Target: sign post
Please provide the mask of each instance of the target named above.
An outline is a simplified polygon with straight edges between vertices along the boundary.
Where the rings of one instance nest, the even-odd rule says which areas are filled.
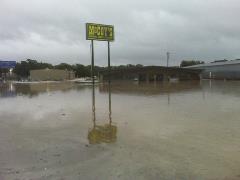
[[[113,41],[114,41],[114,26],[110,25],[97,24],[93,23],[86,23],[86,38],[87,40],[91,40],[91,60],[92,58],[91,65],[91,74],[93,83],[94,85],[94,45],[93,41],[95,40],[100,41],[107,41],[108,43],[108,74],[109,78],[108,80],[110,84],[110,73],[111,69],[110,56],[110,42]]]
[[[92,39],[91,41],[91,74],[92,80],[94,83],[94,43]]]
[[[91,73],[93,93],[93,97],[92,102],[93,106],[92,107],[93,112],[94,126],[95,124],[95,94],[94,87],[95,89],[94,70],[94,40],[101,41],[107,41],[108,47],[108,82],[109,100],[109,114],[110,126],[112,122],[111,113],[112,115],[111,108],[111,91],[110,82],[111,84],[110,75],[111,71],[110,52],[110,43],[112,40],[113,42],[115,37],[114,34],[114,26],[110,25],[97,24],[93,23],[86,23],[86,38],[87,40],[91,40]]]
[[[108,80],[110,84],[111,79],[110,78],[111,67],[110,60],[110,43],[108,40]]]

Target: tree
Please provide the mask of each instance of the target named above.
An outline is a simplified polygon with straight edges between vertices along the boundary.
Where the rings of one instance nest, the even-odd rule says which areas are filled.
[[[144,66],[141,64],[137,64],[136,67],[141,68]]]
[[[75,73],[76,77],[85,77],[90,76],[91,73],[89,68],[88,67],[81,64],[77,64],[72,66]]]
[[[73,69],[72,65],[66,63],[63,63],[59,64],[53,67],[56,69],[67,70],[73,70]]]
[[[43,69],[47,68],[51,69],[54,67],[51,64],[45,63],[40,62],[40,63],[35,60],[29,59],[25,60],[27,61],[21,61],[21,62],[16,64],[16,66],[13,71],[14,73],[20,77],[22,77],[27,78],[30,74],[30,70]]]
[[[187,60],[183,60],[180,65],[180,67],[193,66],[193,65],[204,64],[205,62],[204,61],[200,61],[190,60],[191,61]]]

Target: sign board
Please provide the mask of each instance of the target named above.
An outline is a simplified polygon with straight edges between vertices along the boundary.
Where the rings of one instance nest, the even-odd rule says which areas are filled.
[[[16,61],[1,61],[0,59],[0,68],[7,68],[5,69],[15,68],[16,64]]]
[[[108,41],[114,41],[114,26],[110,25],[97,24],[91,23],[86,23],[86,38],[87,40],[91,40]]]

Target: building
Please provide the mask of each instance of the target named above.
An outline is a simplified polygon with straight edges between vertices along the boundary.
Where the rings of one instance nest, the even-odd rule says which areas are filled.
[[[168,81],[172,79],[185,80],[199,80],[199,74],[201,70],[194,69],[190,69],[175,67],[152,66],[145,66],[143,67],[135,67],[111,70],[110,74],[110,78],[113,80],[134,80],[150,82],[151,81]],[[99,77],[101,81],[106,80],[108,80],[109,73],[108,69],[103,71],[99,72]]]
[[[52,69],[43,69],[39,70],[31,70],[30,73],[30,79],[33,81],[57,81],[70,80],[75,78],[75,76],[74,72],[66,70]]]
[[[216,61],[209,63],[190,66],[184,68],[193,69],[197,69],[202,70],[201,74],[200,74],[203,79],[223,79],[236,80],[240,80],[240,59],[236,59],[238,60],[229,60],[231,61],[223,60]]]

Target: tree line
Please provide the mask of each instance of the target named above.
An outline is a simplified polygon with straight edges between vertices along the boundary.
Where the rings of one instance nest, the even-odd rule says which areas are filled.
[[[67,70],[75,72],[75,76],[78,77],[90,77],[91,75],[91,65],[76,64],[70,65],[72,64],[62,63],[61,63],[57,65],[53,65],[49,63],[38,62],[37,60],[27,59],[26,61],[22,61],[17,63],[16,66],[13,71],[18,77],[24,77],[26,78],[30,76],[30,70],[44,69],[48,68],[49,69],[56,69]],[[128,65],[111,66],[111,69],[116,70],[120,70],[137,67],[143,67],[143,65],[139,64],[135,65],[131,64],[126,64]],[[184,67],[198,64],[202,64],[205,62],[201,61],[193,61],[195,60],[189,61],[183,60],[180,65],[180,67]],[[107,67],[94,66],[94,74],[97,75],[101,71],[107,70]]]
[[[61,63],[57,65],[53,65],[49,63],[38,62],[37,60],[27,59],[26,61],[22,61],[17,63],[16,66],[13,71],[18,77],[22,77],[26,78],[30,76],[30,72],[31,70],[46,69],[46,68],[51,69],[58,69],[72,71],[74,72],[76,77],[90,77],[91,75],[91,65],[75,64],[72,65],[67,63]],[[135,65],[129,64],[125,65],[115,66],[111,66],[111,69],[123,69],[135,67],[143,67],[143,65],[139,64]],[[94,74],[97,75],[101,71],[107,70],[107,67],[94,66]]]

